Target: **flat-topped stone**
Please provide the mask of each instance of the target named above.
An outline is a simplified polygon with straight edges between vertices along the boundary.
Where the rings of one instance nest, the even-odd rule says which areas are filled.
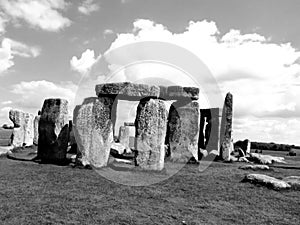
[[[160,86],[160,98],[162,98],[168,100],[175,100],[185,98],[189,98],[192,100],[198,100],[199,98],[199,88],[195,87],[191,87],[173,86],[167,86],[169,87]]]
[[[138,84],[127,82],[123,82],[119,83],[111,83],[99,84],[95,86],[96,95],[100,97],[101,96],[117,96],[120,98],[128,99],[126,98],[130,97],[136,97],[140,98],[153,97],[159,97],[160,92],[160,88],[158,86],[152,85],[142,84]]]

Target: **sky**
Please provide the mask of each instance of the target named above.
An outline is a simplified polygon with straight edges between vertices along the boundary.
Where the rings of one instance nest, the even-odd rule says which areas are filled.
[[[247,138],[251,140],[295,144],[300,144],[300,33],[299,25],[300,17],[300,0],[255,0],[251,1],[235,0],[81,0],[74,1],[62,0],[0,0],[0,124],[9,123],[8,112],[11,108],[18,109],[36,114],[41,107],[45,98],[56,97],[67,98],[70,103],[70,115],[76,102],[76,95],[86,87],[86,93],[94,94],[93,84],[105,82],[108,74],[117,68],[117,62],[107,57],[106,53],[129,44],[145,41],[156,41],[173,44],[179,46],[196,55],[207,67],[216,81],[223,97],[229,92],[233,93],[234,103],[233,136],[235,141]],[[149,72],[156,75],[173,74],[181,84],[188,85],[179,72],[165,65],[140,64],[134,67],[125,69],[117,74],[114,81],[133,81],[149,79]],[[123,104],[119,108],[120,112],[130,109],[134,115],[135,107]],[[204,80],[201,84],[200,92],[209,86]],[[169,82],[176,82],[166,75],[161,78]],[[99,70],[105,60],[108,70]],[[140,52],[128,52],[128,57]]]

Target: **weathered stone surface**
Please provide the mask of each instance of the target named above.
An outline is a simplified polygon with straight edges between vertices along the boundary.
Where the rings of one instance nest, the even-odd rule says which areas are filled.
[[[228,161],[230,158],[230,154],[233,150],[232,145],[232,124],[233,104],[233,97],[231,93],[227,93],[224,103],[222,117],[221,126],[220,141],[221,145],[220,154],[221,158],[225,161]]]
[[[239,168],[245,170],[268,170],[270,169],[269,166],[265,165],[242,165],[244,166],[240,166]]]
[[[259,184],[276,190],[285,189],[291,188],[291,186],[286,182],[282,180],[276,179],[276,178],[261,174],[250,174],[246,175],[243,181],[246,182],[254,183],[255,184]]]
[[[141,101],[138,106],[136,118],[135,122],[136,128],[136,138],[135,149],[137,150],[137,154],[135,158],[135,162],[137,166],[144,170],[154,170],[159,171],[164,168],[165,146],[165,138],[167,127],[167,110],[163,101],[155,99],[151,99],[148,101]]]
[[[199,129],[200,111],[198,102],[194,101],[184,105],[180,102],[176,102],[171,105],[169,113],[168,126],[168,133],[167,131],[169,146],[170,144],[170,160],[177,162],[187,162],[193,157],[197,162],[198,158],[198,149]]]
[[[187,98],[191,100],[198,100],[199,98],[199,88],[195,87],[191,87],[173,86],[167,86],[169,87],[160,86],[160,98],[167,100],[176,100],[184,98]]]
[[[89,165],[99,168],[107,165],[110,152],[111,146],[113,142],[113,124],[111,120],[111,110],[113,102],[113,99],[108,97],[100,97],[98,98],[89,98],[85,99],[82,105],[76,107],[74,110],[73,120],[74,124],[74,130],[77,142],[79,152],[80,152],[82,157],[81,161],[84,166]]]
[[[300,190],[300,176],[288,176],[290,177],[283,178],[283,181],[287,182],[290,186],[291,184],[292,189],[299,190]]]
[[[125,147],[126,151],[126,152],[130,152],[129,141],[129,128],[126,126],[120,126],[119,131],[119,143],[123,145]]]
[[[124,122],[124,126],[135,126],[135,123],[133,122]]]
[[[115,150],[120,155],[124,154],[126,150],[125,146],[120,143],[112,143],[111,148],[111,150]]]
[[[95,89],[97,96],[114,96],[118,95],[119,100],[120,99],[127,99],[131,97],[145,98],[148,97],[159,97],[160,91],[159,87],[154,85],[140,84],[136,84],[128,82],[123,82],[121,83],[108,83],[96,85]]]
[[[12,145],[15,147],[20,147],[24,145],[29,146],[33,144],[34,130],[33,125],[33,121],[34,117],[32,114],[23,112],[19,110],[10,110],[9,115],[10,120],[13,122],[14,126]]]
[[[266,165],[271,164],[275,162],[280,163],[285,163],[284,158],[285,157],[277,157],[269,155],[264,155],[256,153],[250,153],[249,157],[247,158],[251,161],[256,162],[254,163],[264,164]]]
[[[38,153],[38,157],[44,162],[49,162],[60,163],[65,161],[67,152],[69,131],[68,126],[69,122],[68,115],[68,101],[63,99],[46,99],[43,105],[40,119],[39,124]]]
[[[33,143],[36,145],[38,145],[38,138],[39,134],[38,129],[39,125],[40,115],[36,115],[38,116],[35,116],[34,121],[34,134]]]

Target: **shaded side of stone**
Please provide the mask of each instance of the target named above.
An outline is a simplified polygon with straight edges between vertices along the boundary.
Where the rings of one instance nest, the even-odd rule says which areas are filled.
[[[151,99],[148,101],[141,101],[138,106],[136,118],[135,122],[136,130],[135,148],[137,151],[135,158],[136,166],[138,166],[144,170],[152,170],[159,171],[164,168],[164,164],[165,150],[164,145],[167,126],[167,110],[163,101],[156,99]]]
[[[106,166],[108,161],[111,145],[113,142],[113,124],[111,120],[111,111],[113,102],[113,98],[103,97],[97,98],[89,98],[85,99],[82,105],[76,107],[74,110],[73,120],[74,124],[74,131],[78,147],[79,153],[82,157],[81,161],[83,165],[90,165],[98,168]]]
[[[63,163],[66,159],[66,153],[67,153],[69,129],[68,126],[69,122],[68,115],[68,101],[63,99],[46,99],[43,104],[38,130],[39,130],[38,147],[38,157],[44,162]]]
[[[230,160],[230,155],[233,150],[232,143],[232,126],[233,106],[233,97],[231,93],[227,93],[224,103],[222,115],[221,125],[220,134],[220,142],[221,144],[220,155],[223,160],[228,161]]]
[[[171,105],[169,113],[168,126],[168,135],[170,151],[170,157],[172,161],[181,162],[188,162],[193,157],[197,162],[198,158],[198,151],[199,129],[200,111],[198,102],[194,101],[186,104],[182,104],[182,102],[176,102]]]

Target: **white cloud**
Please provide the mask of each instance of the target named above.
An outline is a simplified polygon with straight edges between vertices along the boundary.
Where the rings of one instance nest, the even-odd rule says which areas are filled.
[[[70,25],[71,21],[67,18],[62,15],[60,12],[66,8],[67,4],[64,0],[9,0],[11,1],[4,0],[0,0],[0,5],[7,16],[11,17],[12,19],[17,20],[21,19],[26,21],[29,24],[34,27],[40,28],[44,30],[51,31],[58,31]]]
[[[40,48],[35,46],[29,46],[25,44],[8,38],[4,38],[1,43],[0,52],[0,75],[4,73],[7,70],[14,65],[14,56],[27,57],[37,57],[40,53]]]
[[[35,46],[29,46],[21,42],[16,41],[8,38],[4,38],[3,41],[4,43],[11,46],[12,53],[13,55],[17,55],[23,57],[29,58],[30,57],[35,57],[39,56],[41,51],[39,47]]]
[[[87,49],[86,51],[82,53],[81,58],[77,58],[76,56],[73,56],[71,60],[70,59],[71,68],[76,71],[80,73],[84,73],[88,72],[91,67],[97,60],[95,57],[95,54],[93,50]],[[98,58],[100,57],[102,56],[98,56]]]
[[[208,66],[221,88],[224,94],[229,91],[234,94],[234,109],[235,121],[240,120],[243,132],[239,134],[240,128],[233,134],[238,138],[257,138],[257,140],[268,140],[274,138],[275,141],[290,142],[297,143],[297,136],[300,132],[300,127],[293,126],[293,132],[286,132],[285,129],[289,128],[284,124],[288,121],[293,121],[298,125],[300,122],[300,90],[298,85],[300,81],[300,51],[293,47],[291,43],[275,43],[269,38],[257,33],[248,33],[244,34],[238,30],[231,30],[222,35],[214,22],[203,21],[197,22],[190,22],[185,32],[179,33],[173,33],[167,29],[164,25],[148,20],[138,20],[133,23],[132,32],[119,34],[108,51],[121,46],[142,41],[159,41],[171,43],[181,46],[189,50],[196,55]],[[155,71],[155,67],[150,68],[146,64],[144,68],[138,67],[132,71],[123,71],[122,79],[131,81],[132,77],[136,80],[146,78],[150,72]],[[133,53],[128,54],[128,58]],[[267,128],[269,133],[265,132]],[[208,84],[203,84],[204,87]]]
[[[0,11],[0,35],[5,32],[6,23],[8,22],[8,21],[5,15]]]
[[[43,103],[45,99],[50,98],[61,98],[69,100],[69,109],[73,111],[75,95],[77,90],[77,86],[71,82],[66,82],[58,84],[48,81],[42,80],[40,81],[21,82],[12,86],[11,92],[19,97],[12,103],[15,107],[34,113],[41,109]],[[70,115],[72,112],[70,110]]]
[[[8,100],[10,101],[4,101],[0,104],[4,105],[8,105],[12,104],[12,101]]]
[[[78,6],[78,11],[83,14],[88,15],[89,15],[93,12],[97,11],[101,8],[100,7],[97,3],[94,3],[94,0],[85,0],[80,4],[82,5]]]
[[[104,36],[114,34],[114,31],[110,29],[105,29],[103,33]]]

